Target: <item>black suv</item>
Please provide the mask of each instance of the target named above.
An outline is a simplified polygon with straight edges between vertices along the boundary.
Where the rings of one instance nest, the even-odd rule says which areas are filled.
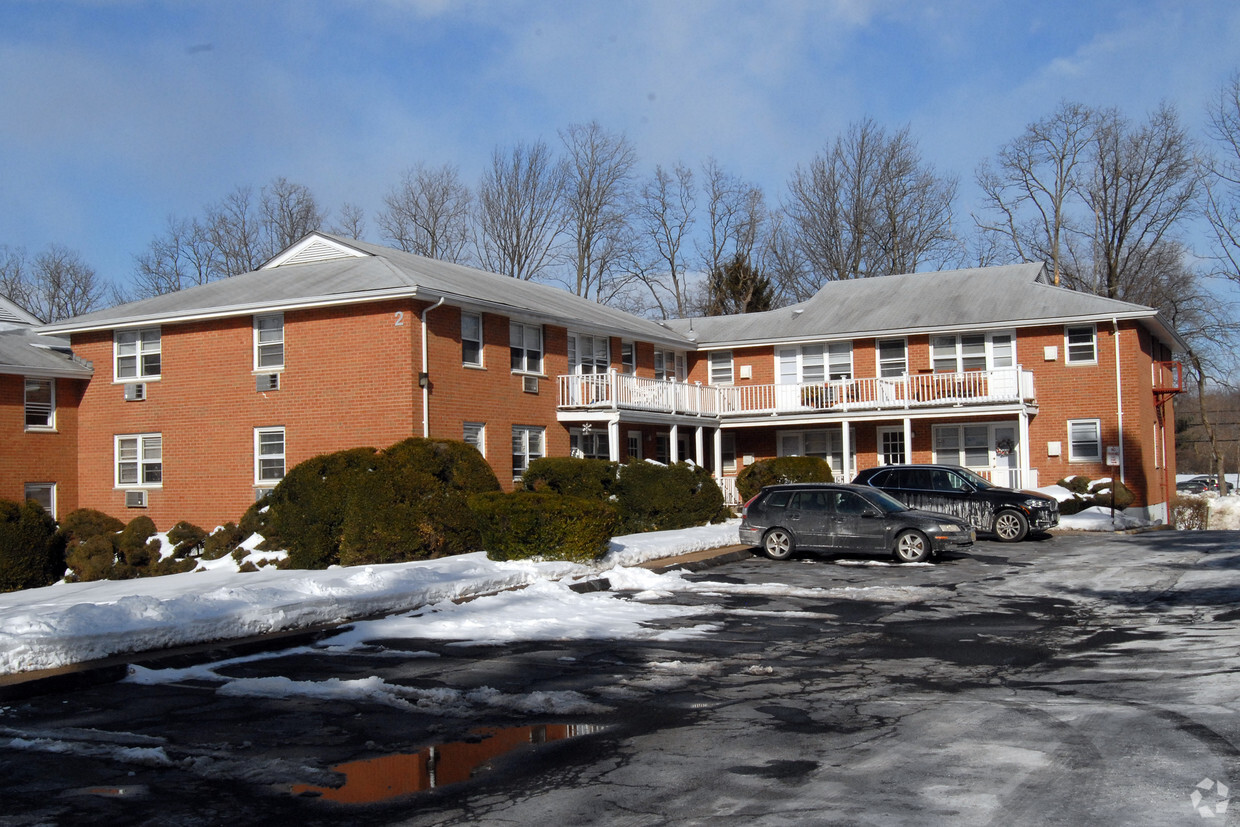
[[[862,470],[854,479],[854,483],[877,488],[894,496],[913,508],[948,513],[966,521],[978,531],[994,534],[1003,542],[1017,542],[1025,538],[1031,530],[1043,530],[1055,527],[1059,521],[1059,505],[1054,498],[1034,492],[998,487],[966,468],[949,465],[891,465]]]

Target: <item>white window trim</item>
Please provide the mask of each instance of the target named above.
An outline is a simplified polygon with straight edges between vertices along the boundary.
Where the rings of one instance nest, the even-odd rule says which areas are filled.
[[[885,364],[881,354],[881,342],[898,342],[902,343],[902,357],[900,361],[902,368],[901,372],[894,376],[889,376],[884,378],[896,378],[909,374],[908,337],[884,337],[875,340],[875,354],[876,376],[884,379],[883,369]],[[896,364],[895,360],[887,360],[886,365],[892,365]]]
[[[620,352],[620,369],[622,374],[631,375],[636,375],[636,355],[637,349],[635,341],[626,340],[622,340]],[[628,359],[626,360],[626,350]]]
[[[124,384],[157,381],[162,377],[162,332],[159,326],[143,328],[129,328],[121,330],[114,330],[113,343],[113,384]],[[136,335],[135,345],[136,349],[134,354],[126,354],[135,357],[135,375],[123,377],[119,375],[119,360],[124,357],[119,353],[120,346],[119,337],[131,333]],[[160,372],[155,374],[143,374],[143,355],[150,355],[158,352],[160,356]],[[143,349],[142,342],[142,334],[154,330],[159,337],[159,343],[157,347],[148,351]]]
[[[284,325],[284,313],[273,313],[271,314],[258,314],[253,317],[253,357],[254,373],[273,373],[283,371],[286,363]],[[260,359],[260,319],[278,318],[280,322],[280,336],[279,341],[281,358],[279,364],[273,365],[260,365]],[[277,342],[264,342],[261,346],[271,347]]]
[[[55,519],[57,516],[57,501],[58,487],[57,483],[25,483],[23,493],[26,500],[32,499],[30,492],[30,488],[45,488],[50,490],[50,508],[47,512]]]
[[[32,377],[23,377],[23,421],[24,423],[30,404],[27,394],[29,390],[25,383],[32,381],[45,382],[49,383],[50,389],[50,408],[47,418],[47,424],[39,425],[25,425],[25,432],[55,432],[57,428],[57,383],[54,378]]]
[[[946,357],[947,351],[943,348],[936,348],[935,339],[951,336],[955,342],[951,352],[954,360],[956,373],[967,372],[963,368],[964,355],[962,338],[967,337],[984,336],[985,371],[996,370],[994,363],[994,337],[1011,337],[1013,366],[1019,363],[1017,357],[1017,338],[1013,329],[1002,329],[981,333],[973,332],[952,334],[948,333],[934,334],[929,337],[929,346],[930,368],[934,370],[936,359]]]
[[[522,328],[522,366],[510,368],[513,374],[542,376],[546,358],[546,347],[545,332],[541,325],[524,323],[519,321],[510,321],[510,355],[512,346],[511,341],[513,328]],[[525,346],[525,332],[529,330],[537,330],[539,339],[538,364],[535,369],[530,368],[528,361],[529,348]]]
[[[163,470],[162,433],[118,434],[114,436],[114,487],[124,489],[147,488],[145,489],[162,488]],[[135,482],[121,482],[121,444],[122,440],[136,440],[136,451],[135,460],[127,461],[136,464],[137,478]],[[160,455],[158,463],[145,461],[143,456],[145,444],[147,439],[160,439]],[[144,466],[158,464],[160,468],[160,482],[145,482]]]
[[[474,446],[485,459],[486,455],[486,427],[485,423],[479,422],[464,422],[462,426],[463,432],[462,440]],[[474,429],[476,433],[477,444],[470,442],[468,438],[470,429]]]
[[[735,366],[732,350],[726,351],[711,351],[708,356],[708,383],[712,385],[733,385],[735,377]],[[717,357],[721,361],[726,356],[726,378],[723,377],[725,372],[721,366],[717,369],[716,364]]]
[[[1068,452],[1068,462],[1101,462],[1103,453],[1101,426],[1101,419],[1076,419],[1068,420],[1066,424]],[[1082,424],[1089,423],[1093,425],[1096,434],[1097,454],[1090,456],[1080,456],[1076,455],[1072,437],[1072,428],[1074,424]]]
[[[1064,364],[1078,366],[1089,365],[1097,365],[1099,349],[1098,342],[1097,325],[1093,323],[1064,325]],[[1069,344],[1069,330],[1089,328],[1092,334],[1093,358],[1088,360],[1073,359]]]
[[[909,462],[909,446],[905,442],[905,433],[903,427],[897,426],[879,426],[876,430],[877,459],[880,466],[889,464],[886,460],[884,453],[884,437],[887,435],[898,435],[900,439],[903,458],[895,465]]]
[[[462,366],[480,368],[485,366],[485,354],[483,320],[482,314],[465,311],[461,311],[461,334],[462,348],[466,341],[476,342],[478,347],[478,354],[477,361],[467,361],[462,349]],[[477,319],[478,339],[467,338],[465,332],[465,321],[468,318]]]
[[[598,374],[608,373],[611,365],[610,337],[606,335],[569,331],[566,339],[569,372],[575,375]],[[590,351],[586,353],[587,346]]]
[[[271,488],[280,482],[288,472],[287,453],[286,430],[284,426],[254,427],[254,475],[255,487]],[[281,440],[281,450],[279,454],[262,454],[261,449],[261,435],[279,433]],[[266,478],[262,476],[262,459],[273,459],[278,457],[282,463],[282,472],[279,478]]]
[[[512,429],[514,445],[513,457],[521,456],[525,459],[522,467],[518,468],[514,461],[513,474],[514,480],[520,478],[533,460],[546,456],[546,428],[542,426],[513,425]],[[540,449],[537,453],[530,451],[530,436],[535,433],[539,434]],[[516,451],[516,439],[519,433],[521,437],[521,452]]]

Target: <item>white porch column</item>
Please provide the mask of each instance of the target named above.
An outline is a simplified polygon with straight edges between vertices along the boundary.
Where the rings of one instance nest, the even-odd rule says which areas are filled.
[[[669,463],[675,463],[679,461],[678,447],[679,439],[679,426],[676,424],[672,424],[670,429],[669,438]]]
[[[722,428],[715,428],[714,433],[713,443],[714,467],[715,471],[714,475],[716,480],[723,480],[722,457]]]
[[[705,467],[704,440],[703,426],[699,425],[694,426],[695,438],[695,462],[698,466]]]
[[[842,457],[843,475],[842,482],[850,482],[854,474],[851,465],[850,425],[848,420],[841,420],[842,434]]]
[[[1031,479],[1031,469],[1030,460],[1032,448],[1029,442],[1029,419],[1028,414],[1022,404],[1018,419],[1019,423],[1019,459],[1020,487],[1025,488],[1033,487]]]
[[[618,462],[620,457],[620,425],[618,417],[609,420],[607,425],[608,431],[609,459],[613,462]]]
[[[912,445],[913,435],[911,418],[905,417],[903,420],[903,431],[905,451],[905,455],[904,462],[909,463],[913,463]]]

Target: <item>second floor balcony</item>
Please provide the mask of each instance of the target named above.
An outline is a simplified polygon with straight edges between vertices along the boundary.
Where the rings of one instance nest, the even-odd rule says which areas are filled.
[[[558,410],[625,410],[721,418],[863,412],[952,407],[973,407],[1036,402],[1033,373],[1018,367],[956,373],[927,373],[889,377],[833,380],[824,382],[722,386],[692,384],[614,373],[558,376]]]

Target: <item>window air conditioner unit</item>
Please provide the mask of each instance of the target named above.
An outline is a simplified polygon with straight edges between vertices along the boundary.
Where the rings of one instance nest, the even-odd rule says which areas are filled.
[[[539,377],[535,376],[523,376],[523,391],[526,393],[537,394],[539,391]]]
[[[139,490],[137,491],[125,491],[125,506],[128,508],[147,508],[147,492]]]
[[[256,389],[258,392],[275,391],[280,389],[280,373],[272,373],[270,374],[260,374],[256,375]]]
[[[125,401],[143,401],[146,397],[146,387],[145,383],[128,383],[124,385],[124,397]]]
[[[273,488],[254,488],[254,497],[255,501],[261,500],[263,497],[268,495],[272,492]]]

